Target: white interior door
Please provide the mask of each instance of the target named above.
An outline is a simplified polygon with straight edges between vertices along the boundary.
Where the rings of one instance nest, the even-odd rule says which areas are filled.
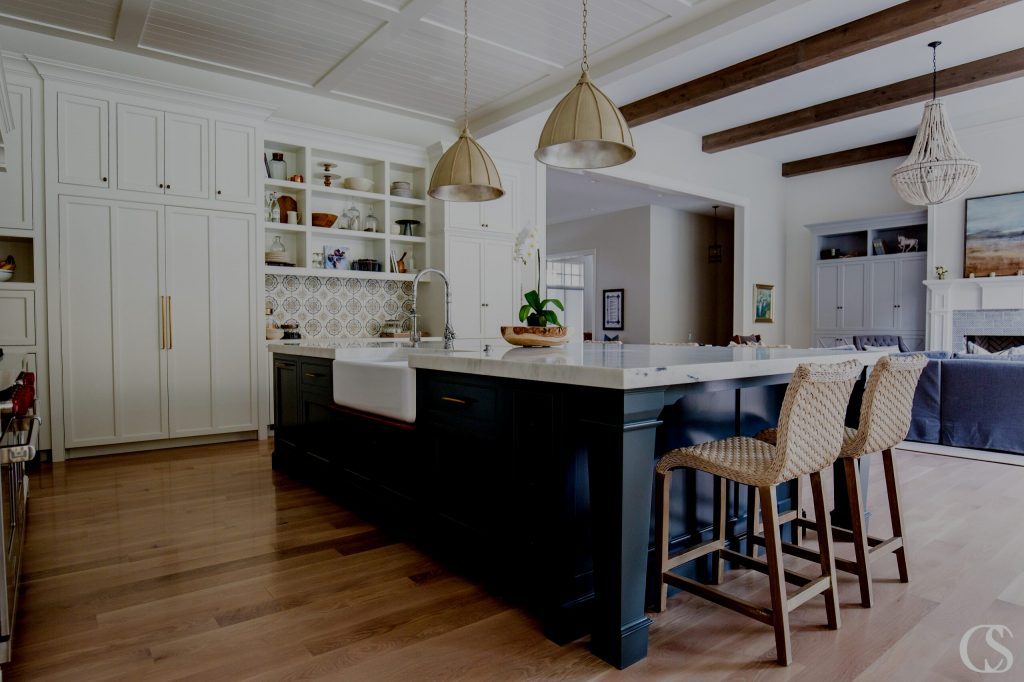
[[[452,327],[459,338],[480,338],[483,324],[482,275],[482,241],[477,239],[463,238],[452,238],[448,246],[447,273],[450,280],[452,297],[451,318]]]
[[[255,251],[255,224],[250,216],[168,207],[165,259],[171,323],[170,348],[167,353],[169,424],[171,437],[199,435],[256,428],[255,362],[252,325]]]
[[[513,324],[517,319],[513,310],[515,303],[513,277],[513,247],[511,243],[495,241],[484,241],[483,246],[483,307],[483,326],[481,331],[484,337],[500,336],[500,325]]]
[[[109,102],[64,92],[58,92],[57,97],[57,123],[58,181],[62,183],[100,187],[108,187],[109,144]]]
[[[117,108],[117,130],[118,188],[124,190],[164,193],[164,112],[156,110],[118,103]]]
[[[207,199],[209,195],[208,177],[209,159],[208,119],[167,112],[165,116],[165,162],[164,171],[165,193],[171,195]]]
[[[167,436],[160,306],[161,279],[160,250],[163,207],[67,197],[59,198],[59,245],[63,392],[66,447],[77,447],[163,438]]]
[[[254,131],[252,127],[221,121],[216,121],[215,126],[215,183],[216,191],[215,198],[219,200],[247,203],[252,202],[254,197],[255,171],[254,158]]]

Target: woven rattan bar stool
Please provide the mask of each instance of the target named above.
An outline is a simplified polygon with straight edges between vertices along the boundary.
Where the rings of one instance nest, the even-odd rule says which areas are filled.
[[[909,577],[897,475],[891,450],[906,437],[910,425],[913,401],[918,381],[928,361],[926,356],[918,354],[910,356],[890,356],[882,358],[874,367],[865,387],[858,429],[847,429],[840,455],[843,462],[850,506],[851,529],[832,527],[835,541],[854,543],[855,561],[839,558],[835,560],[838,569],[858,575],[862,605],[869,608],[873,602],[871,571],[871,562],[891,552],[895,554],[901,583],[909,583]],[[863,507],[860,473],[857,460],[863,455],[881,451],[893,536],[886,538],[867,536]],[[784,544],[783,551],[792,555],[816,561],[818,555],[808,548]],[[768,443],[775,443],[779,432],[775,429],[766,429],[755,437]],[[816,522],[798,518],[794,520],[797,526],[808,528],[816,527]],[[765,543],[766,539],[754,538],[754,542]]]
[[[798,367],[788,387],[781,410],[777,446],[751,438],[735,437],[670,451],[657,462],[656,539],[660,565],[660,591],[659,612],[665,609],[669,584],[774,627],[778,662],[787,666],[793,661],[788,613],[821,593],[825,597],[829,628],[836,629],[840,626],[830,525],[825,521],[824,500],[820,472],[836,462],[843,439],[845,415],[851,392],[863,366],[857,359],[835,364],[805,364]],[[813,579],[783,569],[776,486],[809,473],[817,517],[823,520],[818,529],[821,575]],[[672,470],[686,466],[716,475],[714,539],[670,557],[668,518],[669,499]],[[726,479],[757,488],[763,510],[767,562],[728,549],[726,541]],[[772,607],[765,608],[712,587],[672,573],[672,569],[712,553],[715,583],[721,582],[723,560],[768,574]],[[800,587],[792,595],[787,594],[785,581]]]

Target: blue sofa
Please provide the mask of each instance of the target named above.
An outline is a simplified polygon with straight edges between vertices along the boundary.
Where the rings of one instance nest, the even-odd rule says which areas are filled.
[[[911,426],[906,440],[913,441],[1024,454],[1024,357],[991,356],[927,352],[930,361],[922,374],[915,396]]]

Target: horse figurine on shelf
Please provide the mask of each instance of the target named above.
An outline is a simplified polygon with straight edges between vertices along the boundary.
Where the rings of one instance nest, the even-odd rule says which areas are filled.
[[[897,238],[897,242],[901,252],[905,253],[909,251],[918,251],[919,247],[919,239],[915,238],[909,238],[899,235]]]

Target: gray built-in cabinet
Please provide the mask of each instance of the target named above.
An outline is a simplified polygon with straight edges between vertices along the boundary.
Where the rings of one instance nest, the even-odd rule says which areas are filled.
[[[926,292],[923,282],[927,277],[927,218],[923,211],[878,218],[807,226],[814,235],[814,266],[812,272],[812,327],[813,345],[823,347],[851,344],[855,335],[900,335],[912,351],[924,349]],[[900,245],[900,238],[916,241],[916,248]]]

